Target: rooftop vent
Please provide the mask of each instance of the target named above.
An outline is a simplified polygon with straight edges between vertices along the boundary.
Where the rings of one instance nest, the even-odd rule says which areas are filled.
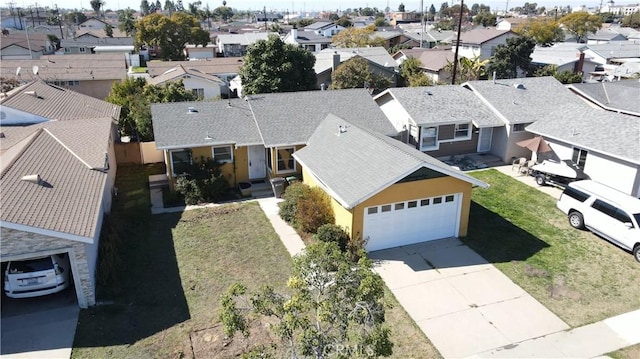
[[[25,91],[24,94],[34,96],[32,97],[38,98],[38,96],[36,92],[37,91]]]
[[[339,136],[343,133],[346,133],[347,132],[347,128],[346,124],[345,126],[340,125],[338,131],[337,135]]]
[[[517,83],[513,85],[516,89],[526,89],[525,85],[521,83]]]
[[[188,109],[188,113],[198,113],[198,111],[195,107],[191,106],[189,106]]]
[[[425,94],[429,96],[432,96],[433,95],[432,92],[427,90],[426,92],[425,90]]]
[[[40,185],[41,183],[42,185],[42,180],[40,176],[37,174],[33,174],[35,175],[26,175],[21,178],[22,181],[29,182]]]

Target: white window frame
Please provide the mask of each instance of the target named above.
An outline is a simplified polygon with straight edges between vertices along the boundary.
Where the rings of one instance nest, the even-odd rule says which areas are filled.
[[[435,150],[439,149],[438,134],[438,130],[439,130],[437,126],[431,126],[427,127],[421,127],[420,134],[420,150],[422,151],[426,151]],[[431,129],[435,129],[435,133],[433,137],[434,139],[434,145],[432,146],[425,146],[424,141],[425,136],[424,135],[425,131],[429,130]],[[430,139],[433,136],[429,136]]]
[[[217,161],[221,163],[232,163],[234,159],[233,151],[233,147],[230,145],[226,145],[222,146],[212,146],[212,158]],[[227,148],[229,153],[230,158],[224,159],[219,159],[219,157],[216,157],[215,150],[222,148]]]
[[[195,89],[191,89],[191,91],[196,97],[204,99],[204,88],[193,88]]]
[[[275,165],[276,169],[275,173],[291,173],[296,172],[297,169],[296,162],[292,155],[295,153],[295,147],[291,146],[289,147],[277,147],[275,148],[276,152],[276,161]],[[290,169],[280,170],[280,150],[292,150],[290,159],[293,161],[293,169]]]
[[[175,150],[170,150],[169,153],[169,159],[171,163],[171,170],[174,177],[177,176],[182,175],[182,173],[178,174],[175,173],[174,159],[173,156],[174,153],[183,152],[185,152],[189,154],[189,164],[193,164],[193,160],[192,158],[191,151],[188,149],[179,149]]]
[[[86,48],[84,47],[79,47],[79,53],[86,53]]]
[[[64,53],[71,53],[71,49],[67,47],[64,48]]]
[[[578,147],[573,146],[572,151],[572,161],[577,165],[582,168],[584,168],[589,152],[588,150]],[[579,160],[583,157],[582,155],[584,152],[584,160]]]
[[[457,140],[467,140],[471,138],[472,123],[461,123],[459,124],[455,124],[454,135],[454,139]],[[467,126],[465,134],[459,136],[458,133],[464,131],[460,129],[460,126],[464,126],[466,125]]]

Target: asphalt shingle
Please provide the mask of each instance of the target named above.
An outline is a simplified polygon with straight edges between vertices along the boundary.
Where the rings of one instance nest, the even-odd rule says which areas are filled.
[[[640,82],[637,80],[625,80],[623,81],[604,82],[592,83],[585,83],[573,84],[568,87],[597,104],[601,107],[613,111],[622,111],[640,116]]]

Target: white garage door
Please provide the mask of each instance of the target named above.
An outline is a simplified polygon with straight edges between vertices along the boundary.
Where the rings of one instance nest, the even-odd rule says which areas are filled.
[[[392,203],[365,208],[363,228],[364,238],[367,239],[366,250],[371,251],[384,249],[404,245],[456,236],[460,220],[460,207],[462,193],[451,194],[403,202]]]

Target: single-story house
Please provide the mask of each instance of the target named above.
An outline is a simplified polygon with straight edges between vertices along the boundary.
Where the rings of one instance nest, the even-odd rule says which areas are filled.
[[[515,144],[519,141],[531,138],[532,134],[524,130],[527,126],[539,120],[548,118],[551,112],[573,105],[578,105],[584,107],[590,107],[586,103],[572,93],[553,77],[543,77],[471,81],[464,83],[462,86],[470,90],[492,111],[504,122],[500,127],[493,127],[490,142],[490,153],[500,157],[506,163],[511,163],[513,159],[520,157],[531,157],[531,151]]]
[[[636,116],[626,115],[587,106],[570,105],[549,112],[546,118],[527,126],[526,130],[530,133],[543,136],[553,151],[553,158],[560,160],[569,159],[581,167],[584,173],[591,179],[633,196],[640,197],[640,122]]]
[[[497,46],[506,44],[507,38],[517,37],[517,34],[510,30],[498,30],[494,28],[476,28],[469,31],[463,32],[460,35],[460,41],[457,45],[457,39],[452,40],[453,46],[452,51],[456,52],[456,46],[459,46],[458,53],[460,57],[464,57],[472,59],[477,57],[481,60],[485,60],[491,57],[494,53]]]
[[[256,32],[254,33],[232,34],[219,34],[216,39],[216,46],[219,52],[221,52],[223,57],[241,57],[245,55],[249,45],[261,40],[267,40],[269,36],[269,32]]]
[[[167,70],[162,74],[147,80],[150,85],[161,85],[182,80],[185,88],[193,93],[201,99],[211,99],[222,96],[229,97],[229,91],[224,81],[215,76],[204,73],[194,68],[183,66],[182,64]]]
[[[330,38],[346,28],[343,27],[332,22],[327,22],[319,21],[311,24],[303,28],[306,31],[312,31],[318,35],[328,38]]]
[[[435,82],[450,82],[451,75],[449,71],[445,70],[446,66],[454,61],[454,53],[451,52],[449,48],[420,49],[416,48],[414,49],[404,49],[399,51],[395,54],[393,56],[397,63],[401,64],[406,58],[411,57],[417,58],[422,64],[421,69],[425,74],[428,77]]]
[[[367,251],[372,251],[437,239],[465,236],[467,232],[472,186],[489,187],[485,183],[463,173],[399,141],[351,123],[329,113],[310,137],[305,147],[295,152],[293,156],[302,167],[303,182],[321,188],[330,196],[336,223],[345,229],[351,238],[363,238]]]
[[[366,47],[364,48],[332,48],[323,50],[314,54],[316,58],[316,62],[314,68],[317,79],[317,88],[321,88],[323,83],[327,88],[330,85],[333,72],[343,63],[355,57],[360,57],[366,59],[369,65],[369,71],[388,78],[391,82],[391,87],[395,86],[397,81],[396,70],[398,66],[393,58],[383,47]]]
[[[441,85],[441,86],[389,88],[373,98],[387,116],[397,131],[401,133],[400,140],[434,157],[441,157],[477,153],[486,153],[492,151],[492,134],[495,128],[500,128],[504,126],[504,122],[477,97],[467,89],[457,85]]]
[[[593,104],[603,109],[614,112],[640,117],[640,81],[636,80],[622,80],[620,81],[606,81],[598,83],[581,83],[568,85],[567,87],[576,94]]]
[[[283,37],[283,42],[300,46],[312,52],[318,52],[324,49],[329,48],[332,42],[331,37],[326,37],[315,32],[310,30],[307,31],[294,28]]]
[[[14,30],[7,35],[2,35],[0,47],[0,58],[2,61],[7,60],[16,60],[37,59],[46,54],[51,54],[55,51],[55,47],[48,38],[46,33],[32,32],[27,34],[23,31]]]
[[[151,106],[156,148],[164,151],[167,174],[172,185],[174,179],[183,172],[179,164],[193,162],[201,157],[217,159],[223,163],[222,171],[232,187],[241,182],[262,181],[275,177],[284,177],[301,174],[301,170],[292,157],[295,152],[303,147],[319,123],[330,113],[351,118],[352,123],[389,136],[396,136],[397,132],[364,88],[343,90],[313,91],[249,95],[244,98],[202,102],[186,102],[155,104]]]
[[[119,116],[121,107],[38,81],[13,89],[1,102],[3,125],[0,130],[0,187],[3,191],[0,206],[0,258],[2,262],[29,259],[49,255],[67,253],[70,259],[72,276],[79,306],[84,308],[95,304],[96,277],[99,242],[104,215],[110,211],[116,172],[115,153],[113,147],[116,131],[115,122]]]

